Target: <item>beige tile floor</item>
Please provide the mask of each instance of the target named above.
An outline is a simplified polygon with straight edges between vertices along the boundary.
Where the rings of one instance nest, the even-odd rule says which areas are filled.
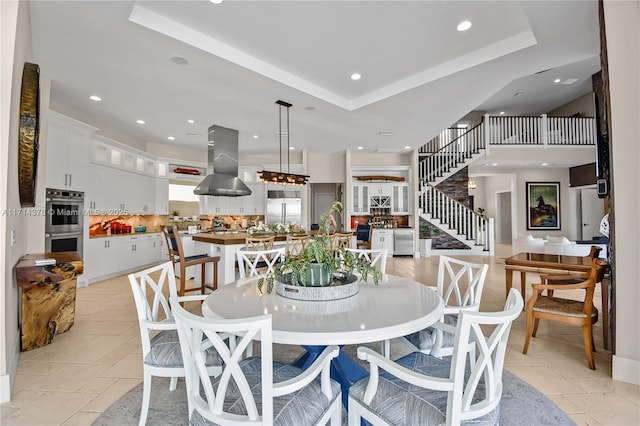
[[[78,289],[75,325],[67,332],[57,336],[51,345],[21,354],[11,402],[0,405],[0,425],[89,425],[110,405],[142,380],[141,349],[133,301],[126,275]],[[601,323],[596,324],[594,332],[597,351],[595,372],[587,368],[579,327],[541,322],[537,338],[532,339],[528,355],[521,354],[525,325],[523,314],[512,328],[506,360],[506,369],[522,378],[553,400],[580,425],[640,425],[640,387],[610,379],[611,353],[603,349]],[[490,266],[483,295],[482,310],[499,310],[504,303],[504,257],[510,254],[510,246],[499,246],[496,257],[464,257],[465,260],[488,262]],[[387,272],[414,278],[420,282],[434,284],[437,272],[437,256],[425,259],[393,258],[387,264]],[[536,278],[531,274],[527,274],[530,280]],[[599,294],[595,303],[599,304]]]

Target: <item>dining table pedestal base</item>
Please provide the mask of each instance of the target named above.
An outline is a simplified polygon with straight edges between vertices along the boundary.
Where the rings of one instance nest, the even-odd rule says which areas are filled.
[[[343,407],[348,408],[348,399],[349,389],[352,384],[365,377],[368,376],[368,372],[361,366],[351,358],[342,350],[343,346],[340,346],[340,350],[338,356],[331,361],[331,378],[337,381],[341,387]],[[302,346],[306,351],[292,364],[295,366],[304,370],[310,366],[324,350],[327,346],[316,346],[304,345]]]

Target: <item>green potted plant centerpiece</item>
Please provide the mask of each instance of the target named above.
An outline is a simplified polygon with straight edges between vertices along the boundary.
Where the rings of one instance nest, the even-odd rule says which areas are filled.
[[[366,259],[346,250],[344,247],[332,248],[331,239],[331,232],[335,225],[334,212],[339,214],[342,210],[342,203],[335,201],[329,211],[322,214],[318,232],[306,245],[302,252],[297,256],[287,253],[284,257],[283,261],[276,265],[273,273],[269,273],[259,279],[258,287],[261,292],[272,293],[276,280],[295,286],[328,286],[336,279],[344,279],[351,276],[355,270],[359,273],[362,281],[366,281],[370,277],[377,286],[383,274]]]

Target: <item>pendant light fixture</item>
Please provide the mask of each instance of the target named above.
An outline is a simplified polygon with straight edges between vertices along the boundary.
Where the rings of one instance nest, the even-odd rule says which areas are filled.
[[[309,176],[290,173],[290,167],[289,154],[290,150],[289,143],[290,139],[289,118],[289,108],[293,105],[289,103],[281,100],[275,101],[279,106],[279,126],[280,156],[280,172],[262,170],[264,171],[259,172],[259,178],[265,183],[302,186],[306,184]],[[282,157],[282,139],[283,135],[282,126],[282,114],[283,108],[286,108],[286,126],[287,148],[287,170],[283,172]]]

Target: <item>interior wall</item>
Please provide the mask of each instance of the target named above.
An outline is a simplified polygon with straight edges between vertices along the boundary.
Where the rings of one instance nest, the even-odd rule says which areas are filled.
[[[0,80],[1,89],[0,128],[0,182],[7,182],[0,186],[0,209],[5,212],[20,208],[17,163],[19,115],[19,103],[23,64],[32,61],[30,16],[28,2],[2,1],[0,5],[1,32],[0,43],[0,61],[3,65]],[[14,267],[22,256],[26,253],[29,245],[28,236],[28,221],[25,216],[0,214],[0,239],[4,244],[0,244],[0,255],[4,260],[0,265],[0,304],[3,308],[0,332],[0,402],[10,401],[10,390],[15,377],[19,353],[18,309],[19,293],[15,280]],[[45,177],[43,165],[45,161],[41,159],[38,163],[37,175],[39,180],[36,192],[36,201],[44,197],[43,185]],[[10,235],[13,230],[16,234],[16,243],[12,247]],[[41,97],[47,89],[45,84],[41,89]],[[48,92],[44,94],[44,100],[48,103]],[[41,127],[47,125],[40,120]]]
[[[576,114],[580,114],[580,117],[595,117],[595,111],[594,96],[593,91],[582,96],[547,113],[548,116],[567,117]]]
[[[612,364],[612,377],[617,380],[640,384],[640,345],[638,345],[640,317],[638,302],[640,298],[640,287],[637,280],[640,275],[640,263],[637,258],[640,251],[640,191],[638,187],[640,180],[640,140],[640,83],[638,77],[640,73],[640,2],[604,1],[604,10],[610,93],[612,184],[612,207],[614,218],[611,229],[614,245],[613,282],[615,302],[615,351]]]
[[[309,153],[308,158],[308,168],[309,182],[320,183],[325,183],[329,182],[336,183],[346,183],[345,166],[346,159],[344,151],[340,153],[330,154],[317,154]]]

